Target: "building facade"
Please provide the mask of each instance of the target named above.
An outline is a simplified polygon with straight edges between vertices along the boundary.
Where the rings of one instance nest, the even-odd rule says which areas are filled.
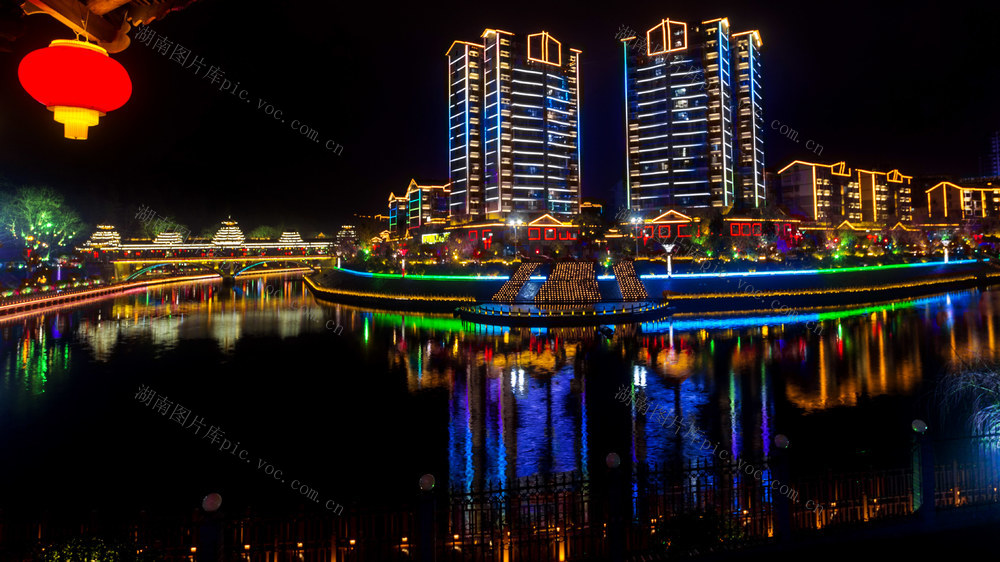
[[[486,29],[478,42],[455,41],[448,50],[448,106],[449,215],[453,221],[501,220],[512,214],[570,216],[579,212],[580,198],[580,50],[564,48],[559,41],[545,31],[523,36],[496,29]]]
[[[445,225],[448,221],[448,210],[450,190],[449,185],[419,185],[412,178],[405,195],[407,202],[407,228],[411,230],[434,225]]]
[[[735,74],[734,95],[737,102],[736,121],[736,131],[737,155],[736,160],[737,196],[737,206],[745,209],[765,206],[766,187],[764,177],[763,119],[762,112],[760,37],[758,30],[733,34],[734,53],[733,58]]]
[[[939,221],[955,223],[960,221],[991,217],[1000,217],[1000,182],[984,181],[978,182],[965,182],[961,185],[948,181],[942,181],[926,190],[926,218],[930,221]]]
[[[842,222],[880,224],[913,221],[912,176],[906,176],[895,169],[887,172],[848,168],[845,162],[823,164],[796,160],[779,170],[775,175],[773,185],[779,190],[777,200],[795,213],[804,216],[813,221],[831,224]]]
[[[408,226],[408,213],[409,199],[405,194],[401,196],[396,196],[391,192],[388,199],[388,230],[391,238],[397,238],[405,236]]]
[[[665,19],[647,31],[645,38],[627,37],[622,39],[625,88],[626,140],[626,199],[630,210],[637,212],[736,206],[754,208],[763,205],[766,195],[764,180],[764,153],[762,133],[760,36],[758,32],[733,33],[726,17],[693,24]]]

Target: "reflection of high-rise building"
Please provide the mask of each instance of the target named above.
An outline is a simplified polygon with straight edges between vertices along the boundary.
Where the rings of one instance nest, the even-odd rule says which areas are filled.
[[[512,213],[570,215],[579,212],[580,184],[579,116],[580,86],[580,50],[563,48],[560,42],[545,31],[521,37],[506,31],[486,29],[481,36],[482,44],[456,40],[447,51],[448,75],[449,176],[451,181],[449,209],[452,219],[501,219]]]
[[[626,196],[629,208],[636,211],[740,206],[753,207],[763,206],[765,195],[763,171],[764,157],[762,132],[760,36],[757,31],[731,33],[728,18],[719,18],[692,25],[667,19],[647,31],[644,38],[622,38],[625,82],[626,128]]]

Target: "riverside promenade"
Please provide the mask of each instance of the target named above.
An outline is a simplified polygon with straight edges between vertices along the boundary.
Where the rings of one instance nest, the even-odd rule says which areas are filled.
[[[485,324],[613,324],[692,314],[730,315],[791,312],[878,303],[1000,283],[1000,268],[987,260],[954,260],[822,269],[777,269],[762,271],[724,271],[711,261],[697,264],[686,271],[668,272],[663,263],[622,261],[606,272],[597,272],[594,262],[522,263],[512,267],[507,275],[486,276],[433,274],[417,275],[370,273],[337,268],[305,277],[310,290],[321,300],[381,308],[453,312],[464,319]]]

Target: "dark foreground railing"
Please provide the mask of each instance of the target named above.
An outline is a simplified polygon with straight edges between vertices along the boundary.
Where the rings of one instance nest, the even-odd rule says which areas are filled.
[[[249,513],[223,516],[199,511],[188,517],[163,518],[144,515],[70,521],[48,518],[40,522],[8,512],[0,513],[0,560],[41,560],[56,550],[114,549],[141,560],[353,561],[358,560],[514,561],[531,560],[620,560],[736,549],[763,543],[804,538],[819,530],[896,519],[904,523],[911,515],[1000,502],[1000,434],[936,441],[919,441],[891,467],[856,471],[791,472],[784,453],[752,463],[752,472],[731,464],[698,462],[681,467],[638,468],[630,473],[613,467],[587,478],[571,473],[522,479],[504,487],[466,492],[423,492],[406,504],[390,510],[350,509],[339,515],[288,514],[278,519]],[[81,538],[98,537],[104,544],[69,542]]]

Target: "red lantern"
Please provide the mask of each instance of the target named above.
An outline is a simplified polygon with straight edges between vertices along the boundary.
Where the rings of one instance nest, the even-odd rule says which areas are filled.
[[[97,125],[99,117],[126,104],[132,92],[132,85],[127,72],[121,64],[109,57],[106,50],[96,45],[76,40],[54,40],[48,47],[30,52],[21,62],[18,69],[19,80],[24,88],[34,99],[53,111],[55,122],[64,123],[65,138],[83,140],[87,138],[88,127]]]

